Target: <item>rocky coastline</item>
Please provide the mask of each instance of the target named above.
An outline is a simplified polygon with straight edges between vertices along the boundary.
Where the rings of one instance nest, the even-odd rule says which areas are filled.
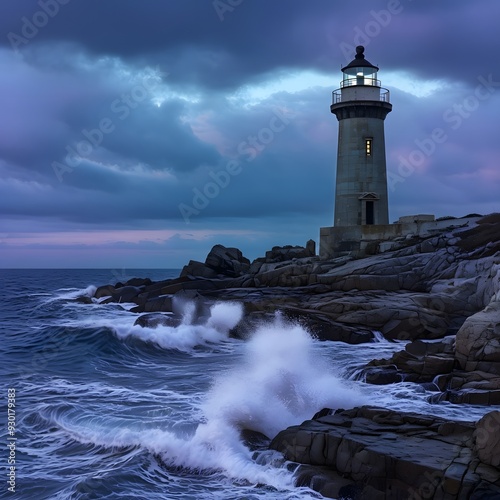
[[[377,359],[359,368],[358,373],[368,383],[379,385],[403,381],[421,384],[429,394],[429,401],[492,406],[500,405],[500,214],[455,219],[449,226],[426,235],[409,235],[396,241],[372,246],[371,255],[357,259],[347,255],[328,260],[317,258],[314,241],[310,241],[303,247],[276,247],[251,263],[238,249],[215,245],[204,262],[189,261],[178,278],[157,282],[141,278],[98,287],[92,300],[102,303],[135,303],[131,310],[139,315],[135,323],[142,326],[175,325],[180,321],[177,298],[188,299],[196,304],[195,322],[205,317],[209,305],[216,301],[238,301],[244,306],[244,319],[230,334],[243,339],[254,325],[280,311],[284,315],[303,324],[319,339],[357,344],[372,341],[377,334],[390,341],[403,341],[401,350],[388,359]],[[272,440],[271,447],[280,451],[290,460],[305,464],[300,475],[301,484],[308,484],[326,497],[361,498],[500,498],[500,412],[495,408],[478,423],[449,422],[420,415],[404,414],[378,408],[363,407],[347,410],[326,410],[300,425],[283,431]]]
[[[298,483],[309,485],[326,497],[374,500],[397,499],[500,499],[500,410],[487,413],[478,423],[448,421],[440,418],[424,416],[414,413],[403,413],[375,407],[359,407],[349,410],[322,410],[311,420],[280,432],[271,442],[270,447],[281,452],[288,460],[312,466],[299,468]]]

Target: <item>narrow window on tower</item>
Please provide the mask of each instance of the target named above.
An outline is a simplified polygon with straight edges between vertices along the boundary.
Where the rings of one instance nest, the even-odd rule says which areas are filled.
[[[365,152],[367,157],[368,157],[372,155],[372,143],[373,139],[371,138],[366,138],[365,141]]]

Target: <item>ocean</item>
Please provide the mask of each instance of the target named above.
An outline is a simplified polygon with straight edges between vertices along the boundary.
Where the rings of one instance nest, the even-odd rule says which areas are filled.
[[[192,324],[192,306],[185,302],[182,324],[175,327],[142,328],[133,324],[138,315],[130,312],[131,304],[84,303],[77,297],[91,297],[96,286],[137,277],[161,280],[178,276],[179,270],[77,270],[0,270],[2,301],[0,309],[1,339],[0,344],[2,446],[3,477],[0,498],[39,500],[130,499],[164,500],[177,499],[304,499],[322,497],[307,487],[294,487],[295,465],[264,446],[251,446],[242,436],[241,429],[250,429],[272,438],[279,430],[302,422],[324,407],[345,408],[366,404],[466,420],[478,420],[489,408],[427,402],[430,393],[411,382],[374,387],[356,379],[356,371],[364,363],[404,348],[404,343],[390,343],[379,336],[376,342],[354,346],[336,342],[319,342],[300,326],[289,323],[279,315],[257,328],[246,341],[230,338],[228,332],[242,316],[240,303],[213,304],[209,317],[201,324]]]

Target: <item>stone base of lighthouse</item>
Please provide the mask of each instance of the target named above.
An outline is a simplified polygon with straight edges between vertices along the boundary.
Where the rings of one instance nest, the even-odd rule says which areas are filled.
[[[320,228],[320,244],[319,254],[321,259],[330,259],[338,257],[347,256],[358,258],[404,247],[406,241],[415,237],[428,237],[447,228],[456,228],[467,224],[468,220],[464,218],[460,219],[434,220],[433,214],[402,217],[397,223],[384,225],[363,225],[339,227],[326,227]]]

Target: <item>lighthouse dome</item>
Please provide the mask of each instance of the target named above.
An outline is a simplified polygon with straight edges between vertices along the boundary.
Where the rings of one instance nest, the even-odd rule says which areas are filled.
[[[364,53],[365,47],[360,45],[356,47],[356,55],[354,59],[346,66],[341,69],[341,71],[349,75],[356,75],[361,71],[364,75],[371,74],[378,72],[379,68],[368,61],[365,57]]]

